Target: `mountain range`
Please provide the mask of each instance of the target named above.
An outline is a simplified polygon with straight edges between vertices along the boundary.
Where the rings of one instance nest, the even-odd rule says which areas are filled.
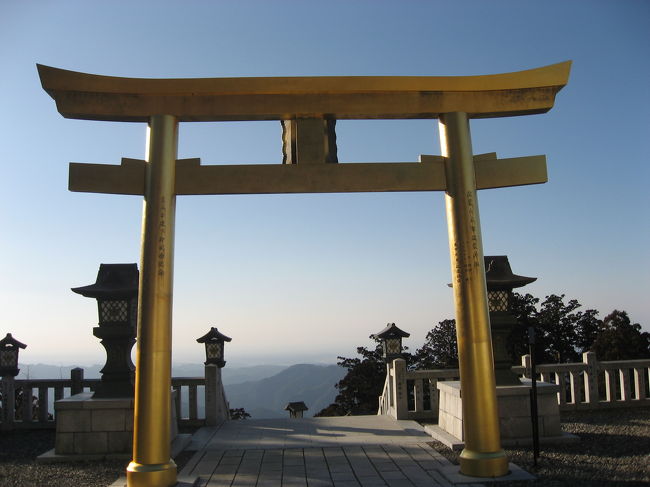
[[[304,413],[305,417],[311,417],[333,402],[337,393],[335,386],[345,375],[346,370],[336,365],[330,365],[296,364],[272,376],[259,380],[225,386],[226,396],[232,408],[243,408],[254,418],[276,418],[287,417],[288,413],[284,409],[288,402],[303,401],[309,409]]]
[[[303,401],[309,409],[304,413],[306,417],[311,417],[333,402],[337,394],[335,386],[345,375],[346,370],[336,365],[297,364],[291,366],[269,365],[223,368],[222,375],[226,396],[231,408],[244,408],[254,419],[287,417],[288,413],[284,409],[289,402]],[[70,377],[70,370],[76,366],[61,366],[45,364],[19,364],[20,373],[16,379],[66,379]],[[202,377],[204,373],[204,364],[177,364],[172,367],[172,376],[177,377]],[[99,378],[102,365],[83,366],[85,378]],[[203,414],[203,403],[204,391],[202,387],[197,391],[199,410],[199,415]],[[186,398],[184,394],[181,399],[182,403],[182,410],[187,411]]]

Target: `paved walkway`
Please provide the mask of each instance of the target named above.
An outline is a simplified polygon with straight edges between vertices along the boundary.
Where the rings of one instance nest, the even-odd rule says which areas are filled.
[[[428,445],[431,439],[417,422],[409,421],[396,421],[386,416],[356,416],[324,418],[228,421],[219,427],[199,429],[186,449],[197,452],[179,474],[179,481],[190,483],[200,478],[194,485],[204,487],[373,487],[380,486],[393,487],[478,486],[474,479],[458,475],[458,469]]]

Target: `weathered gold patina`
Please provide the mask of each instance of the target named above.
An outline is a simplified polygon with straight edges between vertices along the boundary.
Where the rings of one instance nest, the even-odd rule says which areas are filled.
[[[43,87],[56,101],[59,112],[67,118],[114,121],[147,121],[152,114],[167,114],[175,116],[179,121],[283,120],[302,118],[361,119],[437,118],[440,114],[459,111],[468,113],[471,118],[482,118],[521,115],[546,112],[553,106],[556,93],[566,84],[570,68],[570,61],[545,67],[507,74],[451,77],[342,77],[143,79],[101,76],[70,71],[38,65]]]
[[[53,98],[64,117],[95,120],[148,122],[150,134],[146,161],[123,159],[121,165],[71,164],[69,188],[74,191],[145,195],[142,245],[133,460],[127,470],[128,486],[170,486],[176,482],[176,468],[169,454],[169,414],[174,213],[176,195],[197,194],[298,193],[386,191],[445,191],[457,327],[466,447],[461,455],[461,473],[484,478],[507,474],[507,458],[501,450],[479,215],[475,190],[546,182],[545,156],[498,159],[495,153],[473,156],[469,128],[469,119],[546,113],[552,107],[557,93],[568,81],[570,61],[537,69],[498,75],[457,77],[338,77],[187,79],[141,79],[106,77],[38,66],[43,87]],[[177,122],[235,120],[283,120],[284,164],[202,166],[199,159],[176,160]],[[336,119],[382,119],[440,118],[442,156],[422,156],[418,162],[337,164],[335,128]]]

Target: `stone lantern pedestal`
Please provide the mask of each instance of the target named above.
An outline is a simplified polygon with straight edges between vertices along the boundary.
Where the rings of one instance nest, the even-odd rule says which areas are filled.
[[[55,402],[56,428],[55,449],[38,458],[40,462],[55,461],[84,460],[110,458],[120,458],[129,459],[132,453],[134,398],[94,398],[92,392],[83,392]],[[171,441],[178,436],[178,430],[175,403],[175,391],[173,391],[171,401]]]
[[[503,445],[523,445],[532,443],[532,427],[530,415],[530,393],[531,387],[529,379],[522,379],[520,385],[498,386],[496,388],[501,439]],[[437,439],[453,449],[460,449],[464,447],[463,417],[462,410],[463,400],[459,381],[442,381],[437,383],[439,394],[439,414],[437,427],[428,427],[429,432]],[[537,382],[538,399],[539,433],[541,442],[553,442],[569,440],[576,437],[562,433],[557,396],[560,387],[555,384]],[[469,407],[481,407],[478,403]]]
[[[533,429],[531,417],[531,380],[519,378],[512,370],[512,364],[507,352],[506,344],[508,336],[515,327],[521,326],[511,308],[513,289],[535,282],[536,278],[517,275],[512,272],[507,255],[501,256],[485,256],[486,281],[493,348],[497,403],[499,415],[499,426],[502,445],[529,444],[533,442]],[[463,397],[459,381],[437,382],[439,393],[439,405],[438,426],[428,426],[429,433],[449,447],[461,449],[464,445]],[[560,441],[576,438],[572,435],[564,434],[561,430],[558,400],[559,385],[537,382],[537,410],[539,439],[543,442]],[[466,408],[481,408],[481,404],[469,404]]]
[[[133,444],[134,390],[133,380],[135,369],[131,359],[131,350],[135,341],[136,331],[139,272],[136,264],[101,264],[94,284],[71,289],[75,293],[98,300],[99,325],[93,328],[93,334],[100,339],[106,351],[106,363],[101,371],[102,376],[94,391],[81,392],[55,402],[56,428],[55,449],[38,458],[40,462],[97,459],[115,457],[130,458]],[[171,402],[171,441],[178,435],[174,395],[173,391]]]

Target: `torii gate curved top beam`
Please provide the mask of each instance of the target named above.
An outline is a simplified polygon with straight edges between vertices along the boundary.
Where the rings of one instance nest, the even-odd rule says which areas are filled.
[[[368,77],[288,77],[242,78],[152,79],[112,77],[88,74],[38,65],[42,86],[56,102],[58,111],[66,118],[111,121],[148,122],[152,114],[169,114],[181,121],[283,120],[299,118],[366,119],[386,119],[437,118],[441,113],[464,112],[471,118],[485,118],[543,113],[552,108],[556,93],[568,82],[571,60],[545,67],[512,73],[476,76]]]

